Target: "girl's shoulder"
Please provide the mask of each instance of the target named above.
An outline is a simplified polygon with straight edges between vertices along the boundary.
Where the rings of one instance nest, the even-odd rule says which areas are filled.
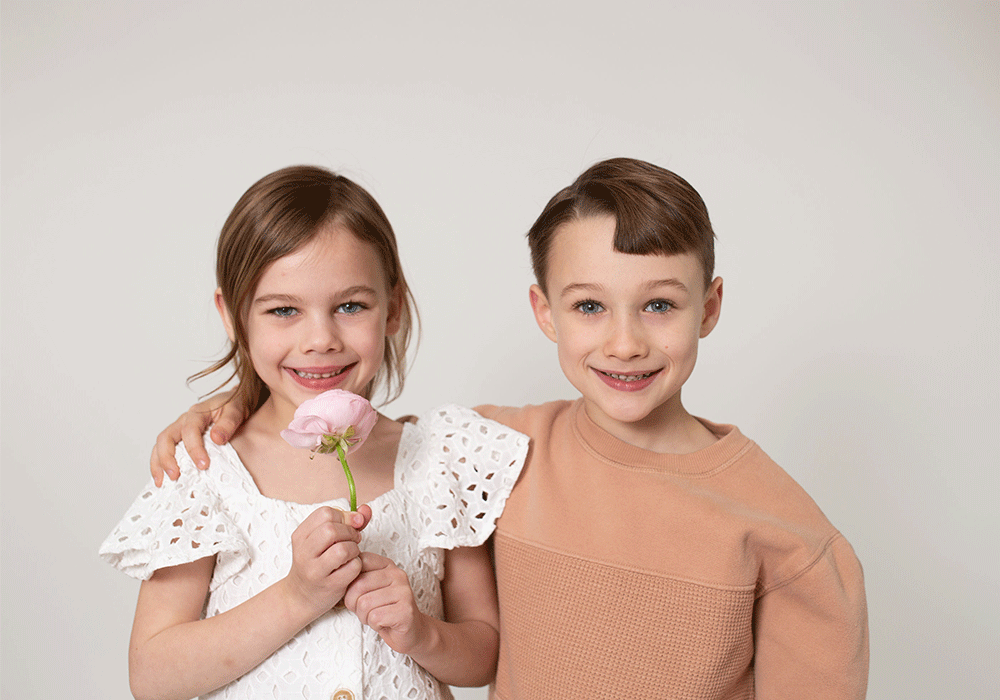
[[[247,547],[240,530],[231,519],[226,507],[227,499],[220,493],[222,484],[235,478],[232,468],[233,449],[213,444],[206,438],[205,443],[211,462],[208,470],[198,470],[181,444],[174,453],[181,471],[176,481],[166,479],[159,488],[151,480],[135,499],[119,523],[101,545],[99,553],[107,562],[136,578],[148,579],[156,569],[184,563],[222,552],[246,553]]]
[[[414,433],[416,438],[423,441],[432,440],[451,442],[456,442],[461,449],[480,449],[484,446],[515,446],[528,440],[527,436],[501,423],[485,417],[473,409],[455,404],[445,404],[428,411],[418,418],[414,416],[406,416],[398,420],[404,423],[404,429]]]
[[[426,412],[417,422],[405,424],[396,467],[396,487],[418,506],[425,535],[423,545],[448,548],[481,545],[490,534],[519,475],[528,452],[529,438],[506,426],[483,417],[471,409],[453,404],[447,404]]]

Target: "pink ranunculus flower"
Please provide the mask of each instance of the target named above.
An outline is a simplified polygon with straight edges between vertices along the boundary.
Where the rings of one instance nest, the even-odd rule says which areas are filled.
[[[346,455],[353,451],[365,441],[377,422],[378,414],[367,399],[350,392],[334,389],[323,393],[302,403],[296,410],[289,426],[279,434],[294,447],[312,450],[311,459],[316,453],[325,454],[336,452],[345,471],[350,491],[351,511],[356,510],[356,492],[353,477],[347,464]]]

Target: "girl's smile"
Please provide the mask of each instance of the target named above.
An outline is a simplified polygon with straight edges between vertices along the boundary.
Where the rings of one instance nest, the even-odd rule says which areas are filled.
[[[357,366],[357,362],[341,367],[334,366],[305,368],[295,368],[289,367],[285,368],[300,385],[309,390],[321,393],[332,389],[339,388],[342,383],[348,379],[350,371]]]

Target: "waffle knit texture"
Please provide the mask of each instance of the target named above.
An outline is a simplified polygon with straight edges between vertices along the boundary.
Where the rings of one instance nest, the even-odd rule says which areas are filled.
[[[701,421],[720,439],[710,447],[688,455],[657,454],[624,443],[592,423],[579,400],[519,408],[477,407],[478,412],[533,438],[528,460],[497,524],[494,547],[501,615],[500,660],[492,697],[499,700],[606,698],[631,699],[670,698],[676,700],[782,699],[851,700],[866,696],[868,661],[867,615],[862,569],[850,545],[830,523],[804,490],[736,427]]]

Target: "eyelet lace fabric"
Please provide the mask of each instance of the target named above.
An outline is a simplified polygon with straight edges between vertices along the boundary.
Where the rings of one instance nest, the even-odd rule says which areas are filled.
[[[440,582],[444,573],[443,549],[479,545],[486,542],[520,472],[529,445],[527,437],[461,406],[447,405],[429,412],[416,424],[405,424],[397,454],[394,489],[372,500],[373,519],[362,535],[361,549],[390,558],[407,573],[418,605],[425,614],[443,617]],[[346,498],[318,504],[300,504],[263,497],[233,448],[206,441],[212,465],[206,472],[196,469],[183,446],[178,446],[179,480],[144,489],[100,548],[102,558],[133,577],[145,580],[157,569],[216,555],[216,563],[205,612],[206,618],[231,609],[284,577],[291,567],[291,533],[316,508],[325,505],[347,510]],[[279,650],[241,678],[201,698],[294,698],[326,700],[339,690],[350,690],[356,698],[416,700],[450,698],[450,691],[407,656],[395,652],[348,610],[338,607],[313,621]]]

